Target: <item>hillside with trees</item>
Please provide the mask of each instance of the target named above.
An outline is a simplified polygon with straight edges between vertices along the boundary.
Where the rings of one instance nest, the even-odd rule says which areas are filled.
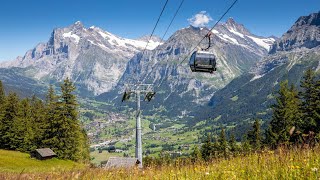
[[[0,80],[0,149],[15,150],[25,152],[30,152],[39,148],[49,147],[62,159],[67,159],[75,161],[85,161],[89,159],[88,144],[87,136],[79,120],[77,97],[72,93],[75,91],[75,87],[69,79],[66,79],[61,85],[61,90],[57,95],[52,86],[50,86],[45,101],[33,96],[29,98],[20,99],[16,93],[10,92],[7,96],[5,94],[2,82]]]

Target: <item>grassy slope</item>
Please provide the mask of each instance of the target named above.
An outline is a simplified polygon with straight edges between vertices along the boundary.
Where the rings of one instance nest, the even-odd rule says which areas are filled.
[[[320,176],[320,149],[318,148],[313,151],[312,150],[298,151],[279,151],[275,152],[271,151],[267,151],[260,154],[253,154],[242,157],[241,156],[227,160],[223,159],[217,160],[208,164],[200,163],[188,163],[185,165],[171,165],[160,167],[148,167],[143,170],[133,169],[121,169],[117,170],[93,169],[88,168],[81,171],[67,172],[41,173],[43,174],[30,173],[18,174],[20,173],[3,175],[2,177],[0,172],[0,178],[6,179],[19,177],[37,179],[92,179],[150,179],[318,179]]]
[[[29,154],[15,151],[0,150],[0,173],[5,172],[13,173],[30,172],[51,172],[55,171],[55,172],[76,170],[77,169],[84,169],[85,165],[66,160],[60,160],[55,158],[53,159],[42,161],[31,158]]]

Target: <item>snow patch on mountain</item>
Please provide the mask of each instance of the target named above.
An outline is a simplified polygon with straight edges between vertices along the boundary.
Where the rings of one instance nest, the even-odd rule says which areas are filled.
[[[272,38],[266,38],[268,39],[263,38],[259,38],[251,36],[246,36],[249,37],[251,39],[260,46],[261,46],[267,50],[268,51],[270,50],[271,46],[275,40]]]
[[[145,48],[145,47],[147,44],[147,42],[143,41],[129,39],[123,38],[118,37],[110,33],[99,31],[98,32],[103,38],[107,39],[110,44],[114,46],[119,46],[124,47],[133,46],[139,48]],[[156,42],[152,40],[151,39],[146,48],[148,50],[152,50],[154,49],[161,44],[160,42]]]
[[[239,32],[238,32],[232,28],[230,28],[229,31],[236,35],[242,37],[240,38],[245,38],[244,34],[243,34]]]
[[[80,39],[81,38],[77,35],[72,33],[74,32],[71,31],[67,33],[66,33],[63,34],[64,39],[65,38],[73,38],[77,44],[79,43]]]
[[[212,30],[213,33],[223,40],[227,42],[229,42],[233,44],[239,45],[238,41],[235,39],[227,35],[228,34],[223,34],[221,33],[216,30]]]

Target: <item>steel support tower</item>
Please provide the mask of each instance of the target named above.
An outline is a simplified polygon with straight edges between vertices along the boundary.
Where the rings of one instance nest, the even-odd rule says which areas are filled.
[[[133,96],[137,97],[136,98],[136,141],[135,154],[135,158],[136,158],[140,161],[139,168],[143,168],[142,159],[142,137],[141,118],[141,110],[140,112],[141,107],[140,104],[141,100],[140,98],[142,94],[144,97],[144,101],[151,101],[155,94],[152,84],[126,84],[125,87],[125,91],[122,98],[122,102],[128,100]]]

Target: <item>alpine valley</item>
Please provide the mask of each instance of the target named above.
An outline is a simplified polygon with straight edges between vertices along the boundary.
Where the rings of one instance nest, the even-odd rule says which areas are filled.
[[[58,28],[53,31],[48,42],[39,44],[24,55],[13,60],[5,62],[0,65],[0,78],[3,82],[7,91],[15,91],[24,96],[35,94],[44,97],[49,85],[52,84],[58,87],[62,80],[68,77],[76,84],[80,103],[81,118],[92,140],[92,144],[103,143],[107,144],[111,142],[118,148],[127,149],[134,144],[134,130],[135,104],[131,102],[121,102],[125,84],[140,82],[153,84],[156,94],[152,101],[142,103],[143,139],[144,145],[151,153],[158,153],[164,144],[171,146],[175,149],[182,148],[191,143],[199,141],[202,133],[223,126],[228,128],[236,127],[240,132],[257,117],[267,121],[270,116],[270,106],[273,101],[273,92],[278,89],[279,82],[286,79],[298,86],[304,71],[308,68],[320,69],[320,16],[318,12],[310,15],[299,18],[293,26],[279,39],[275,37],[261,37],[253,34],[243,25],[236,22],[231,18],[224,23],[218,24],[212,32],[212,46],[209,50],[217,56],[217,70],[214,74],[192,73],[188,64],[188,59],[190,52],[194,47],[209,30],[205,28],[187,27],[174,32],[166,41],[154,36],[147,45],[148,36],[134,40],[120,37],[94,26],[87,28],[79,21],[65,28]],[[129,153],[134,153],[134,148],[130,148]],[[142,54],[145,47],[146,51]]]

